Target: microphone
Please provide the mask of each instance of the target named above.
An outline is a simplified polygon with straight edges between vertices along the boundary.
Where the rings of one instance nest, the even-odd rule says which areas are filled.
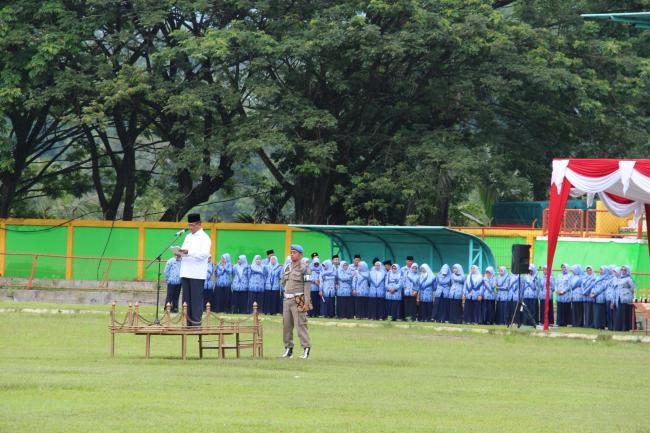
[[[187,229],[183,228],[185,229],[182,229],[176,232],[175,235],[175,236],[179,236],[184,233]]]

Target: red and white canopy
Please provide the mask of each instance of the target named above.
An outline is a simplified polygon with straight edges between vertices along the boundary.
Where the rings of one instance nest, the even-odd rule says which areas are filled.
[[[610,212],[618,216],[627,216],[634,212],[636,221],[641,217],[644,211],[648,214],[650,210],[650,159],[554,159],[550,192],[548,236],[547,266],[551,271],[561,223],[569,193],[573,196],[587,195],[588,202],[592,202],[596,193]],[[549,306],[550,284],[550,270],[546,278],[546,311]],[[544,330],[548,330],[548,311],[545,312]],[[646,217],[646,224],[650,226],[650,222]]]

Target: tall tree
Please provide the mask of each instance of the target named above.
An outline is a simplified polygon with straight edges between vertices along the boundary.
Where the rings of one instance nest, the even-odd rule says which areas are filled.
[[[390,184],[397,185],[389,202],[397,202],[403,190],[414,190],[410,200],[420,197],[411,207],[422,208],[416,213],[409,213],[409,223],[446,224],[450,203],[466,192],[481,163],[472,157],[472,149],[482,145],[481,117],[490,110],[490,102],[499,97],[485,91],[485,82],[496,75],[492,70],[499,58],[491,53],[508,35],[512,28],[487,2],[453,2],[425,6],[415,1],[400,2],[374,1],[369,3],[345,2],[315,12],[310,18],[291,16],[281,28],[291,30],[278,36],[281,60],[272,66],[270,75],[280,90],[263,101],[268,130],[281,134],[276,147],[260,146],[258,152],[278,181],[294,197],[297,222],[332,223],[371,221],[378,223],[406,223],[406,213],[363,214],[373,200],[359,190],[370,186],[373,180],[391,174]],[[395,173],[395,162],[403,162],[403,173]],[[274,142],[270,134],[259,143]]]
[[[20,208],[22,203],[32,198],[43,196],[54,198],[67,191],[79,194],[87,191],[87,179],[80,169],[88,159],[78,151],[79,127],[67,122],[73,108],[66,102],[73,93],[76,84],[70,66],[78,57],[81,40],[79,34],[70,28],[78,17],[74,11],[67,11],[58,2],[22,1],[8,3],[0,8],[0,79],[0,218],[12,216],[12,209]]]

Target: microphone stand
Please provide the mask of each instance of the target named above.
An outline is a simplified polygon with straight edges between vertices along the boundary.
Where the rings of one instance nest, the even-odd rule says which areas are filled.
[[[151,262],[146,265],[145,270],[149,268],[152,264],[156,262],[158,263],[157,280],[156,303],[156,315],[153,323],[160,326],[159,311],[160,288],[161,266],[161,257],[171,246],[177,242],[181,235],[185,233],[186,228],[175,233],[175,237]]]

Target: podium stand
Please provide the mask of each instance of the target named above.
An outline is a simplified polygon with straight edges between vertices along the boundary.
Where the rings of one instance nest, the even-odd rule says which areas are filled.
[[[632,304],[634,307],[634,312],[638,315],[642,316],[644,321],[643,324],[643,328],[646,336],[648,333],[648,322],[650,319],[650,302],[633,302]]]

